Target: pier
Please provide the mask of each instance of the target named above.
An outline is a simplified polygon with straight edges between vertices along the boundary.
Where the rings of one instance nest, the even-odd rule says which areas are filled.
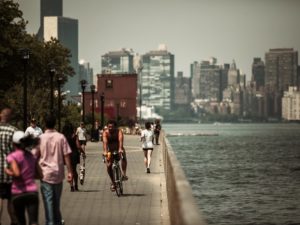
[[[63,191],[61,201],[61,207],[62,215],[66,225],[175,225],[204,225],[201,214],[192,195],[191,188],[175,155],[167,139],[162,134],[160,140],[161,145],[156,145],[152,154],[151,173],[146,174],[143,159],[143,153],[139,136],[133,135],[125,135],[124,145],[127,153],[128,164],[127,173],[129,180],[123,183],[124,195],[118,198],[116,193],[110,191],[110,180],[107,174],[105,165],[102,160],[102,142],[88,142],[86,151],[87,155],[86,162],[86,172],[85,183],[79,186],[79,192],[70,192],[70,187],[68,183],[64,181]],[[40,203],[39,224],[45,224],[44,210],[41,195],[40,197]],[[2,217],[2,224],[9,224],[8,214],[5,207]]]

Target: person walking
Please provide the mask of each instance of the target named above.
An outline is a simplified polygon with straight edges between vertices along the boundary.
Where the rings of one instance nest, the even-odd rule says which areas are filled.
[[[15,150],[7,156],[7,161],[10,165],[5,171],[7,174],[13,177],[12,188],[12,203],[18,220],[18,224],[22,225],[26,225],[25,209],[28,213],[29,225],[38,225],[38,213],[39,205],[38,188],[35,182],[35,178],[42,179],[42,173],[38,163],[36,159],[30,151],[34,147],[38,144],[38,139],[31,135],[27,135],[27,137],[23,131],[16,131],[13,135],[13,142]]]
[[[13,151],[13,146],[12,139],[13,135],[17,128],[9,124],[11,117],[13,111],[9,108],[5,108],[1,110],[0,117],[0,173],[0,223],[1,225],[2,211],[3,213],[4,200],[7,200],[7,207],[11,222],[11,225],[17,224],[17,220],[15,215],[11,201],[11,195],[12,177],[5,173],[5,169],[7,166],[7,158],[6,160],[7,155]]]
[[[80,153],[82,153],[85,157],[85,153],[81,147],[77,136],[75,130],[73,126],[70,122],[66,122],[65,126],[63,128],[62,132],[65,136],[67,140],[69,145],[71,148],[72,152],[70,156],[72,169],[73,177],[72,181],[70,183],[70,188],[71,192],[78,191],[79,191],[78,186],[78,179],[77,164],[81,163],[80,162]]]
[[[80,165],[80,173],[79,178],[81,186],[82,185],[84,184],[85,176],[85,158],[86,154],[85,154],[87,139],[87,131],[83,122],[81,122],[79,127],[77,128],[76,132],[76,136],[78,137],[80,145],[82,149],[81,158],[82,156],[82,161]]]
[[[84,122],[81,122],[79,127],[78,127],[76,131],[76,135],[78,136],[79,142],[84,152],[85,152],[85,149],[87,141],[87,130],[86,130]]]
[[[67,179],[69,183],[73,179],[71,162],[70,157],[70,153],[72,152],[67,140],[64,135],[58,132],[54,129],[56,121],[56,119],[53,115],[49,115],[45,117],[45,123],[46,129],[44,133],[40,137],[40,145],[35,149],[35,154],[39,159],[39,165],[41,166],[43,177],[40,184],[41,188],[41,192],[43,199],[46,221],[46,225],[62,224],[62,217],[60,209],[60,202],[65,174],[64,169],[64,163],[67,167]]]
[[[36,137],[40,136],[43,132],[41,128],[37,126],[36,121],[35,117],[34,119],[33,117],[30,122],[30,126],[28,127],[27,128],[25,132],[26,135],[34,135],[32,136]]]
[[[122,156],[121,164],[122,172],[122,178],[124,181],[129,179],[126,175],[127,163],[125,148],[123,146],[124,137],[123,133],[121,129],[118,129],[116,122],[112,120],[109,120],[107,124],[107,129],[104,131],[103,136],[103,155],[106,156],[106,161],[107,171],[109,176],[111,180],[111,191],[115,191],[115,184],[113,180],[112,165],[112,157],[110,157],[111,153],[114,151],[118,151]]]
[[[154,129],[155,143],[157,145],[159,145],[159,137],[161,129],[161,127],[160,120],[156,120],[155,123]]]
[[[145,128],[146,129],[142,130],[141,135],[142,147],[144,154],[144,161],[147,173],[150,173],[151,155],[152,157],[153,147],[153,132],[151,128],[151,124],[150,122],[146,122],[145,124]]]

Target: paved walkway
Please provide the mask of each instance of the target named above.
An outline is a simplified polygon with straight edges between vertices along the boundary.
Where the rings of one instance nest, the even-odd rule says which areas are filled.
[[[69,184],[64,183],[61,205],[62,213],[66,225],[161,225],[159,224],[168,225],[169,223],[168,214],[166,208],[165,184],[161,153],[158,147],[155,146],[151,168],[151,174],[145,173],[143,158],[143,154],[138,136],[126,135],[124,145],[127,153],[128,163],[127,176],[128,174],[129,180],[123,183],[124,195],[118,198],[115,192],[110,192],[110,180],[107,174],[105,165],[102,161],[102,142],[88,142],[87,146],[86,171],[86,177],[84,185],[79,185],[80,192],[70,192]],[[44,225],[44,212],[42,199],[40,197],[40,224]],[[6,210],[3,211],[2,224],[9,225]]]

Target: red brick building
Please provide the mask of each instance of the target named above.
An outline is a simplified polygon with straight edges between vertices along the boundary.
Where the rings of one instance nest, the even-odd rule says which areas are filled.
[[[96,91],[94,95],[95,106],[95,112],[100,114],[101,110],[101,104],[100,100],[101,98],[101,94],[104,93],[104,116],[109,119],[125,119],[136,120],[137,94],[137,74],[97,74],[97,80]],[[91,92],[85,92],[85,115],[92,113],[92,97]]]

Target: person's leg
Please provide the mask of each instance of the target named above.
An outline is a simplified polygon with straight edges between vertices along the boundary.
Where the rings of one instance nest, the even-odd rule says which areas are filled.
[[[142,151],[144,152],[144,160],[145,168],[147,169],[148,162],[147,157],[147,149]]]
[[[53,213],[54,205],[54,196],[52,184],[47,183],[43,181],[40,182],[41,188],[41,192],[43,200],[44,205],[45,215],[46,225],[54,225],[54,211]]]
[[[111,180],[111,191],[115,191],[115,184],[113,178],[112,164],[111,160],[110,160],[106,162],[107,170],[107,172]]]
[[[153,150],[152,149],[148,149],[147,154],[147,168],[150,168],[151,160],[151,158]]]
[[[124,151],[122,160],[121,161],[122,175],[122,179],[124,180],[128,180],[128,178],[126,174],[127,168],[127,159],[126,152]]]
[[[0,198],[0,224],[1,222],[2,216],[4,201],[4,199]]]
[[[60,203],[62,191],[63,185],[62,181],[61,183],[53,185],[54,193],[53,199],[54,205],[53,203],[54,209],[54,220],[55,224],[61,224],[62,218],[61,212],[60,209]]]
[[[0,197],[2,198],[2,202],[5,198],[7,201],[7,209],[11,222],[11,224],[17,224],[17,218],[15,214],[14,208],[11,201],[11,183],[2,183],[0,189]],[[2,209],[0,210],[3,210],[3,201],[2,204]]]
[[[73,173],[73,183],[75,188],[75,192],[76,191],[80,190],[78,188],[78,176],[77,167],[77,163],[74,163],[72,167],[73,171],[72,169]]]
[[[86,146],[86,142],[84,141],[82,141],[81,144],[82,149],[84,152],[85,153],[86,148],[85,148]]]
[[[11,203],[14,209],[14,213],[17,219],[18,223],[15,224],[22,224],[20,225],[26,224],[25,210],[26,200],[24,196],[25,195],[19,194],[21,195],[13,196],[11,202]]]
[[[38,215],[39,203],[38,194],[37,192],[35,193],[29,193],[27,196],[26,200],[27,206],[26,204],[28,214],[29,222],[30,225],[37,225],[38,223]]]

